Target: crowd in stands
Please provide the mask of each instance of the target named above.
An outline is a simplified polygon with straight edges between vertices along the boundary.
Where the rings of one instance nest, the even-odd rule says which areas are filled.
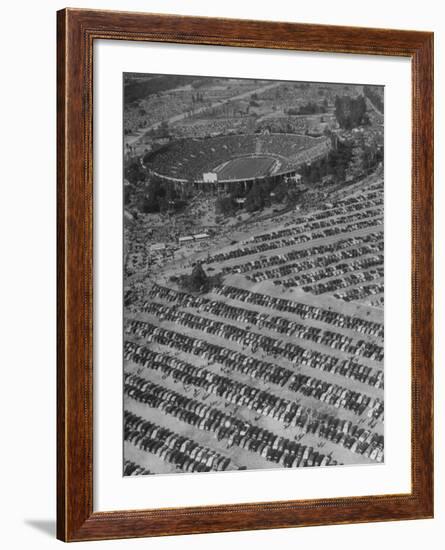
[[[260,137],[261,142],[260,146],[263,153],[269,153],[279,155],[288,158],[293,159],[297,158],[299,154],[310,147],[327,145],[328,141],[324,138],[312,138],[304,135],[288,134],[267,134]]]
[[[256,142],[257,137],[254,135],[242,134],[234,136],[225,136],[206,139],[190,139],[178,140],[159,152],[144,158],[144,162],[148,168],[157,173],[180,179],[201,180],[203,173],[230,159],[234,156],[255,152]]]
[[[192,180],[201,180],[204,173],[235,157],[250,154],[254,154],[261,150],[261,154],[279,155],[283,159],[289,159],[281,165],[280,171],[290,170],[295,164],[309,161],[314,157],[329,152],[329,142],[324,138],[315,138],[294,134],[276,134],[265,136],[253,134],[238,134],[199,139],[186,139],[178,140],[159,150],[144,157],[144,164],[151,170],[159,174],[179,179]]]

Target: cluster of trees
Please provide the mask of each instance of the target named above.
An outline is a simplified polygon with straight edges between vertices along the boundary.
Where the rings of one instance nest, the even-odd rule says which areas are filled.
[[[174,188],[174,186],[171,182],[165,181],[155,177],[152,177],[146,185],[143,191],[139,197],[135,205],[138,211],[142,213],[165,213],[169,211],[177,211],[183,209],[186,203],[186,201],[180,198]]]
[[[125,177],[130,184],[124,187],[124,205],[131,206],[141,213],[164,213],[170,210],[176,211],[180,210],[185,206],[186,202],[183,198],[179,196],[174,187],[173,183],[161,179],[155,176],[149,176],[138,160],[132,160],[125,168]]]
[[[210,276],[206,274],[201,264],[197,263],[194,267],[190,275],[181,275],[180,277],[172,276],[170,280],[178,283],[180,287],[188,292],[197,293],[204,293],[208,292],[215,287],[221,286],[223,281],[222,274],[220,273]]]
[[[332,149],[329,153],[327,159],[327,174],[334,177],[335,181],[340,182],[345,180],[346,176],[346,171],[352,159],[353,153],[353,144],[349,142],[343,142],[339,141],[336,149]]]
[[[306,115],[319,114],[323,114],[327,112],[328,104],[327,99],[323,99],[325,100],[320,104],[311,101],[306,104],[302,105],[298,108],[290,108],[287,110],[287,114],[292,116],[293,115]]]
[[[231,194],[230,195],[218,197],[215,203],[215,211],[217,215],[222,215],[227,217],[235,214],[236,210],[236,206],[234,198]]]
[[[364,143],[360,145],[360,162],[363,169],[366,173],[371,172],[379,162],[383,162],[384,158],[384,154],[383,147],[379,147],[376,143]]]
[[[129,182],[134,185],[145,181],[147,174],[139,159],[135,158],[130,160],[126,165],[124,169],[124,175],[125,179]]]
[[[336,182],[341,182],[345,180],[346,176],[346,171],[352,159],[353,153],[353,144],[350,142],[343,142],[339,141],[337,147],[331,150],[326,158],[316,162],[303,166],[301,171],[304,181],[311,184],[320,182],[323,177],[332,176]]]
[[[367,124],[369,124],[369,118],[367,114],[366,101],[363,96],[358,96],[356,99],[349,96],[345,96],[339,97],[338,95],[335,99],[335,116],[341,128],[349,130],[353,128]]]
[[[383,97],[382,97],[376,92],[375,87],[367,85],[363,87],[363,91],[365,95],[383,115],[384,112],[384,104]]]
[[[195,94],[192,93],[192,102],[193,104],[198,103],[203,103],[204,101],[204,95],[202,92],[198,92]]]
[[[229,195],[218,197],[215,204],[215,210],[218,215],[232,216],[237,213],[238,206],[236,202],[236,198],[245,198],[244,207],[247,212],[254,212],[269,206],[273,203],[295,202],[299,199],[300,192],[293,183],[289,184],[283,179],[278,183],[271,178],[266,178],[259,180],[255,180],[251,185],[250,189],[246,193],[243,184],[235,184]]]
[[[252,212],[257,211],[261,209],[270,204],[270,194],[272,187],[268,179],[258,181],[254,181],[249,191],[246,196],[246,200],[244,205],[247,212]]]

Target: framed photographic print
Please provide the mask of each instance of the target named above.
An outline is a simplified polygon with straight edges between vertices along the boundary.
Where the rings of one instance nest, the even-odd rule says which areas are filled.
[[[433,34],[422,32],[66,9],[58,12],[58,536],[63,541],[89,540],[424,518],[433,516],[433,368],[432,364],[433,118]]]

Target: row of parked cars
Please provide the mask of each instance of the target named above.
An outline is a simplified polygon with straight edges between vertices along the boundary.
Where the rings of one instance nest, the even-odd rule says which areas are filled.
[[[377,398],[373,399],[368,395],[339,386],[338,385],[299,373],[293,376],[289,385],[289,389],[317,399],[330,405],[352,411],[356,414],[360,416],[368,409],[373,412],[368,416],[377,419],[384,414],[383,401]]]
[[[289,280],[277,281],[287,287],[318,284],[320,281],[334,277],[340,277],[348,273],[352,273],[354,277],[357,272],[370,269],[374,267],[378,267],[383,266],[384,260],[383,254],[376,254],[378,255],[366,256],[349,263],[344,262],[315,271],[298,275]]]
[[[124,460],[123,471],[123,476],[149,475],[153,473],[132,461],[128,460]]]
[[[312,349],[306,348],[292,342],[280,340],[271,336],[253,332],[247,328],[240,328],[230,323],[226,323],[179,310],[152,301],[144,310],[145,313],[157,318],[160,322],[167,321],[188,329],[196,330],[230,342],[234,342],[244,350],[249,350],[252,354],[258,351],[280,360],[284,359],[298,366],[303,366],[349,377],[368,383],[368,377],[372,380],[374,386],[374,379],[377,374],[376,369],[360,363],[355,359],[344,359]],[[142,321],[131,321],[140,325],[132,328],[147,334],[151,331],[150,324]]]
[[[294,417],[290,414],[292,401],[280,397],[268,390],[264,390],[211,371],[203,367],[197,367],[182,360],[164,353],[156,352],[128,340],[125,344],[125,359],[152,371],[161,372],[163,379],[170,378],[175,382],[182,382],[187,391],[192,388],[201,389],[218,396],[223,397],[225,401],[241,407],[247,407],[264,416],[269,416],[285,423],[290,423]],[[300,393],[339,408],[352,411],[358,415],[362,415],[367,409],[373,412],[367,417],[376,419],[383,415],[383,402],[379,399],[373,399],[365,394],[347,389],[338,385],[301,374],[290,374],[288,389],[296,393]],[[316,414],[315,409],[312,414]]]
[[[129,375],[125,377],[124,392],[130,397],[175,417],[182,421],[199,429],[214,433],[215,438],[220,441],[224,440],[228,448],[235,446],[260,455],[265,460],[279,464],[284,467],[301,467],[330,465],[337,462],[332,460],[330,456],[316,451],[311,447],[299,443],[292,439],[277,435],[269,430],[254,425],[246,421],[225,413],[220,410],[148,381],[135,375]]]
[[[309,292],[318,295],[326,293],[336,293],[338,290],[352,286],[374,281],[377,279],[383,278],[384,274],[384,266],[369,270],[351,274],[345,277],[333,279],[326,282],[303,286],[302,288],[305,292]],[[340,296],[336,294],[338,299]]]
[[[333,295],[337,298],[343,300],[347,302],[360,300],[365,299],[371,296],[376,295],[383,294],[384,290],[384,283],[376,283],[378,284],[359,285],[358,287],[341,292],[337,292]],[[383,305],[383,297],[379,297],[379,299],[373,303],[376,305]]]
[[[247,374],[253,368],[256,377],[266,382],[272,382],[282,386],[286,383],[293,371],[287,368],[282,367],[242,353],[198,338],[160,327],[141,321],[133,320],[126,324],[126,332],[147,341],[159,344],[187,353],[204,358],[209,362],[217,362],[230,369],[246,369]],[[383,387],[383,371],[374,369],[347,359],[341,361],[334,358],[338,361],[335,367],[328,368],[326,363],[317,365],[320,369],[379,388]]]
[[[369,430],[362,428],[348,420],[324,413],[300,405],[296,402],[278,397],[267,391],[260,391],[241,383],[233,384],[232,380],[222,376],[218,381],[217,375],[208,371],[200,373],[201,369],[173,357],[166,357],[159,353],[155,358],[150,350],[138,347],[133,344],[132,360],[136,363],[163,373],[163,378],[170,376],[185,386],[194,386],[224,398],[228,401],[239,406],[246,406],[261,416],[267,415],[291,428],[297,428],[304,433],[311,433],[356,452],[370,456],[377,444],[383,449],[383,437]],[[203,430],[212,431],[219,440],[228,438],[230,447],[235,442],[244,442],[248,450],[257,450],[256,443],[249,444],[245,436],[254,435],[262,441],[276,442],[278,437],[270,432],[226,414],[218,409],[161,386],[135,375],[127,375],[125,383],[125,390],[128,396],[172,415]],[[268,453],[261,455],[267,458]]]
[[[375,226],[381,225],[383,221],[383,217],[372,218],[352,223],[342,226],[335,225],[333,221],[332,226],[325,229],[308,232],[276,240],[258,243],[251,246],[238,246],[230,250],[207,256],[205,260],[207,264],[223,262],[250,255],[265,253],[277,249],[289,247],[319,239],[328,238],[336,235],[345,234]]]
[[[221,471],[226,470],[231,463],[230,459],[211,449],[199,445],[191,439],[180,435],[168,429],[125,410],[124,415],[124,438],[143,451],[156,455],[163,461],[172,465],[183,472],[198,472]]]
[[[328,267],[334,264],[338,264],[343,261],[361,257],[366,255],[382,253],[384,248],[383,236],[383,232],[376,237],[375,242],[366,245],[344,249],[342,249],[334,253],[315,257],[308,259],[283,265],[257,273],[250,275],[246,275],[246,278],[253,281],[269,279],[278,279],[292,274],[305,272],[323,267]],[[283,280],[281,284],[292,283],[297,283],[300,279],[298,274],[297,276]]]
[[[347,237],[328,244],[317,245],[296,250],[291,250],[285,253],[261,256],[254,260],[248,260],[241,263],[221,267],[222,274],[236,273],[243,274],[250,271],[261,270],[265,270],[272,267],[281,266],[290,262],[298,261],[320,255],[325,255],[369,243],[375,242],[375,240],[383,237],[383,232],[379,230],[368,234],[364,236],[354,237]]]
[[[277,297],[247,290],[245,289],[228,285],[223,285],[222,287],[216,288],[212,292],[230,299],[283,312],[294,314],[300,317],[304,320],[311,320],[325,323],[340,328],[344,328],[362,334],[378,338],[383,338],[384,334],[384,328],[383,323],[367,320],[354,315],[350,315],[329,309],[303,303],[285,298]]]
[[[242,243],[255,242],[260,242],[294,235],[302,231],[300,229],[311,230],[333,225],[331,218],[341,216],[335,220],[335,223],[346,223],[367,217],[381,214],[381,208],[377,208],[383,206],[383,199],[375,199],[371,201],[364,201],[354,205],[332,208],[303,216],[296,217],[290,222],[286,223],[283,229],[275,230],[253,236]],[[320,224],[328,223],[326,225],[315,225]]]
[[[310,341],[357,356],[361,356],[378,361],[382,361],[384,352],[383,347],[377,343],[360,339],[359,341],[340,333],[297,322],[284,317],[276,316],[228,304],[221,301],[190,294],[154,284],[147,295],[149,299],[133,308],[138,311],[152,312],[153,308],[158,309],[157,306],[152,306],[153,300],[161,300],[170,304],[175,308],[193,308],[203,313],[209,313],[213,316],[254,326],[259,329],[265,328],[271,331],[287,336]]]
[[[349,227],[351,223],[363,221],[369,218],[381,216],[383,210],[374,208],[364,210],[360,208],[358,212],[351,213],[344,215],[336,216],[331,212],[330,216],[325,215],[325,219],[310,221],[294,226],[285,228],[278,230],[251,237],[246,243],[268,242],[274,240],[292,238],[305,233],[317,230],[321,230],[345,225]]]

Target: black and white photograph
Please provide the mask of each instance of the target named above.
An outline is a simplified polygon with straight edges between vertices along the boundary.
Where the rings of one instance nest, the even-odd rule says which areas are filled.
[[[123,73],[123,434],[123,476],[382,464],[384,458],[384,87],[362,83],[334,83],[241,79],[183,75]]]

